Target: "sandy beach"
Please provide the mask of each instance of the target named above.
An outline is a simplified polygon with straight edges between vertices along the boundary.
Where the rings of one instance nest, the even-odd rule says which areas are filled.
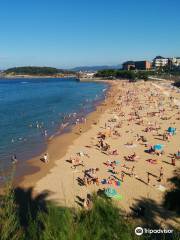
[[[130,83],[126,81],[111,81],[112,86],[105,101],[98,106],[95,112],[88,115],[86,123],[76,125],[72,130],[72,132],[64,134],[49,141],[47,152],[49,157],[49,164],[44,164],[38,157],[29,161],[33,166],[41,170],[32,175],[28,175],[21,181],[20,186],[27,187],[33,187],[36,194],[47,191],[49,200],[53,200],[59,204],[72,207],[79,207],[78,200],[86,198],[87,194],[112,187],[122,196],[121,200],[115,202],[127,213],[131,212],[131,207],[146,201],[152,202],[158,205],[161,211],[166,213],[167,218],[162,220],[162,215],[157,215],[157,221],[164,223],[168,221],[177,227],[180,223],[176,216],[170,217],[170,212],[165,211],[161,206],[164,194],[166,190],[170,189],[171,185],[168,179],[174,176],[174,171],[180,167],[180,160],[175,160],[175,167],[172,163],[172,157],[180,148],[179,142],[180,140],[180,111],[178,107],[180,99],[175,89],[170,89],[161,83],[153,82],[142,82]],[[84,179],[88,169],[100,169],[94,172],[96,181],[90,181],[88,185]],[[146,152],[154,147],[154,145],[161,145],[163,151],[162,155],[157,151],[150,153]],[[169,127],[176,128],[176,135],[171,135],[166,132]]]

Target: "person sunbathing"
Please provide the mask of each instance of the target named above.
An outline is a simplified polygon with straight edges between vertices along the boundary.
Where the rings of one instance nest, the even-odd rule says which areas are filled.
[[[125,160],[130,161],[136,161],[138,157],[136,154],[136,153],[133,154],[126,157],[125,158],[124,156]]]
[[[107,151],[110,147],[110,145],[106,143],[105,144],[105,145],[101,147],[102,152],[103,151]]]
[[[119,132],[116,130],[113,132],[113,135],[120,137],[121,136]]]
[[[118,155],[119,154],[117,149],[112,149],[114,150],[109,151],[109,155]]]
[[[119,122],[115,127],[117,128],[121,128],[122,126],[121,122],[120,124]]]
[[[140,142],[138,141],[147,142],[147,139],[143,136],[141,136],[137,135],[137,137],[136,141],[137,141]]]
[[[153,146],[149,146],[151,147],[146,151],[151,154],[155,152],[153,148]],[[147,145],[146,144],[146,146],[147,146]]]
[[[100,139],[105,140],[106,136],[104,133],[99,132],[97,138],[102,138]]]
[[[128,166],[124,164],[124,165],[121,166],[127,170],[130,170],[130,166],[129,168]]]
[[[174,156],[176,159],[180,159],[180,151],[178,149],[178,152],[174,154]]]
[[[76,154],[79,156],[85,156],[89,158],[90,156],[86,153],[82,151],[81,151]]]
[[[113,184],[113,183],[115,180],[113,176],[109,176],[107,179],[107,184]]]
[[[164,153],[164,151],[154,151],[155,154],[159,156],[163,155]]]
[[[125,145],[129,146],[133,146],[133,141],[129,142],[128,141]]]
[[[157,164],[158,162],[158,160],[156,159],[147,159],[148,162],[152,164]]]
[[[94,184],[99,185],[99,180],[97,176],[97,172],[99,171],[99,168],[94,168],[96,169],[93,168],[88,170],[87,171],[86,173],[89,178],[88,181],[89,179],[90,183],[92,182]]]
[[[71,167],[73,168],[77,168],[75,167],[82,165],[80,166],[84,166],[84,162],[78,157],[77,157],[72,158],[71,156],[70,160],[73,166]]]
[[[87,210],[88,210],[92,208],[92,198],[90,194],[87,194],[87,197],[84,199],[83,203],[83,207]]]

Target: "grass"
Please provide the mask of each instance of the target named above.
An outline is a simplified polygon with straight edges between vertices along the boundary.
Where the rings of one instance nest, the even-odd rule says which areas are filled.
[[[8,184],[5,193],[0,198],[0,239],[3,240],[54,240],[99,240],[103,239],[108,240],[112,239],[114,240],[118,239],[128,240],[133,239],[133,228],[131,224],[123,219],[123,218],[120,214],[120,210],[109,200],[94,194],[93,201],[93,205],[92,209],[88,211],[83,209],[74,209],[58,206],[51,202],[46,201],[47,194],[42,194],[35,197],[32,196],[32,189],[25,190],[20,188],[13,190],[11,184]]]

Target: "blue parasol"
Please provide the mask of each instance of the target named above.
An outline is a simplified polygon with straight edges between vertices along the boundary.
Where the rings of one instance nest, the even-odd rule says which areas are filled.
[[[115,189],[111,187],[106,189],[105,190],[105,195],[112,198],[113,197],[116,195],[117,195],[117,193],[116,189]]]
[[[153,148],[155,151],[158,150],[162,150],[163,149],[163,145],[161,144],[157,144],[153,146]]]
[[[172,133],[174,135],[176,131],[176,128],[172,127],[169,127],[167,131],[169,132],[167,133]]]

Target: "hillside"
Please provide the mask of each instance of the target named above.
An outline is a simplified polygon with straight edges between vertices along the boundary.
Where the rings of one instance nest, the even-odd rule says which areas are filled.
[[[10,68],[4,71],[5,74],[12,75],[33,75],[42,76],[49,75],[66,74],[70,74],[74,73],[72,71],[68,71],[55,68],[51,67],[42,67],[30,66],[27,66],[23,67],[18,67]]]
[[[77,72],[81,71],[85,72],[83,71],[92,72],[106,69],[120,69],[121,67],[121,65],[113,66],[109,66],[103,65],[101,66],[83,66],[75,67],[69,70],[71,70]]]

